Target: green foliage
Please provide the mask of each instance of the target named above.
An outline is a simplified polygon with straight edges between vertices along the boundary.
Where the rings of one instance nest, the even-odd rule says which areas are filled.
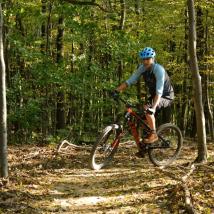
[[[110,12],[104,12],[97,7],[74,5],[60,1],[51,1],[47,0],[44,6],[46,11],[42,11],[42,4],[40,0],[31,1],[18,0],[7,2],[4,9],[5,23],[5,47],[7,56],[8,80],[8,91],[9,121],[11,132],[29,133],[29,137],[36,133],[49,136],[57,135],[56,124],[57,103],[61,102],[57,96],[58,92],[63,92],[63,110],[65,114],[66,125],[71,126],[79,140],[93,132],[97,136],[96,131],[101,129],[104,124],[110,123],[115,119],[116,105],[108,96],[105,90],[114,88],[121,82],[127,79],[136,68],[138,64],[138,53],[144,46],[153,46],[157,52],[157,61],[165,66],[171,77],[177,91],[177,96],[179,100],[191,94],[191,81],[185,57],[186,52],[185,47],[186,43],[185,36],[185,18],[186,2],[182,0],[176,1],[159,0],[149,1],[141,1],[141,14],[136,14],[134,1],[126,1],[126,12],[124,29],[120,31],[119,26],[121,18],[121,6],[119,2],[112,3],[111,8],[102,1],[98,1],[103,6],[109,8]],[[211,4],[203,0],[202,9],[208,13],[207,25],[209,29],[209,42],[213,44],[213,13]],[[63,27],[62,49],[61,51],[62,59],[61,63],[56,64],[57,52],[57,39],[59,27]],[[205,63],[211,68],[213,64],[213,57],[210,52]],[[131,88],[130,100],[136,100],[136,91]],[[188,94],[184,96],[184,79],[189,89]],[[64,18],[63,24],[59,26],[60,17]],[[178,109],[176,120],[180,118],[180,109]],[[119,64],[122,64],[122,74],[119,73]],[[213,69],[208,69],[211,74]],[[210,100],[213,101],[213,94]],[[120,111],[124,108],[120,106]]]

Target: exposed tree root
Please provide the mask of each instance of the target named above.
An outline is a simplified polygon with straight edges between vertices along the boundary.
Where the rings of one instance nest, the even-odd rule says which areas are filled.
[[[194,164],[192,164],[190,168],[190,171],[185,175],[181,178],[182,182],[186,182],[187,180],[193,172],[195,169],[196,169]]]
[[[205,168],[214,172],[214,165],[213,167],[209,165],[214,164],[209,162],[208,162],[204,164],[200,163],[199,164],[195,164],[198,169],[200,169]]]
[[[185,206],[187,213],[192,214],[196,213],[194,208],[193,205],[191,197],[191,193],[187,185],[187,181],[190,176],[194,171],[196,168],[194,164],[192,164],[189,171],[184,175],[185,176],[180,177],[176,175],[170,171],[167,170],[163,168],[158,168],[159,171],[165,174],[169,177],[176,181],[177,181],[177,186],[181,186],[184,192],[184,196]]]
[[[197,164],[203,164],[207,163],[207,159],[204,157],[199,157],[199,156],[195,159],[194,163]]]
[[[186,183],[185,182],[181,183],[181,184],[184,191],[185,199],[185,204],[187,213],[191,214],[195,214],[196,212],[193,206],[191,198],[191,194],[189,189]]]

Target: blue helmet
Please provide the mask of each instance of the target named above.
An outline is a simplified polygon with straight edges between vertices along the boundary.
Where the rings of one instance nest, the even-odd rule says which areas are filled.
[[[157,55],[156,54],[153,48],[149,47],[144,48],[142,51],[140,51],[139,55],[141,59],[152,58],[153,58]]]

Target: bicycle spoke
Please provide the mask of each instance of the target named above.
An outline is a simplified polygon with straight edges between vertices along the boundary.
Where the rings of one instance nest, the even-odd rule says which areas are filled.
[[[118,146],[119,141],[118,140],[118,136],[119,136],[117,132],[119,131],[113,126],[108,126],[104,131],[101,136],[98,140],[94,146],[92,150],[91,157],[91,167],[94,169],[100,169],[109,163],[114,154],[115,153]]]
[[[182,139],[180,131],[176,126],[168,124],[168,128],[166,123],[165,127],[163,124],[163,128],[158,131],[158,133],[159,139],[157,143],[154,143],[154,145],[151,145],[149,154],[150,156],[151,161],[156,165],[160,165],[159,166],[163,165],[167,165],[171,163],[177,156],[180,150],[182,142],[181,138]]]

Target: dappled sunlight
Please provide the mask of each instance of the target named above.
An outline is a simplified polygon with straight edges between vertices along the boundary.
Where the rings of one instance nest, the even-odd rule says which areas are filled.
[[[162,172],[152,165],[147,157],[143,158],[138,158],[134,155],[137,150],[135,146],[130,144],[121,146],[115,156],[114,160],[108,167],[98,171],[89,169],[88,161],[90,152],[82,150],[75,151],[69,154],[62,154],[56,155],[54,148],[25,146],[19,150],[15,147],[9,149],[9,158],[11,170],[11,184],[0,197],[6,199],[6,205],[12,212],[24,210],[28,213],[32,212],[37,213],[96,213],[144,213],[148,212],[157,213],[169,213],[170,208],[175,206],[182,211],[182,199],[169,196],[181,191],[174,189],[177,181]],[[204,204],[204,196],[208,197],[209,204],[213,200],[212,195],[213,187],[204,185],[214,178],[210,173],[207,178],[201,171],[192,175],[195,180],[196,178],[197,184],[190,180],[191,185],[196,187],[192,190],[194,198],[198,201],[200,196],[200,203]],[[165,168],[177,177],[186,175],[187,169],[185,166],[194,160],[196,148],[186,142],[179,158],[173,165]],[[211,154],[210,159],[212,159],[213,145],[209,144],[208,148]]]

